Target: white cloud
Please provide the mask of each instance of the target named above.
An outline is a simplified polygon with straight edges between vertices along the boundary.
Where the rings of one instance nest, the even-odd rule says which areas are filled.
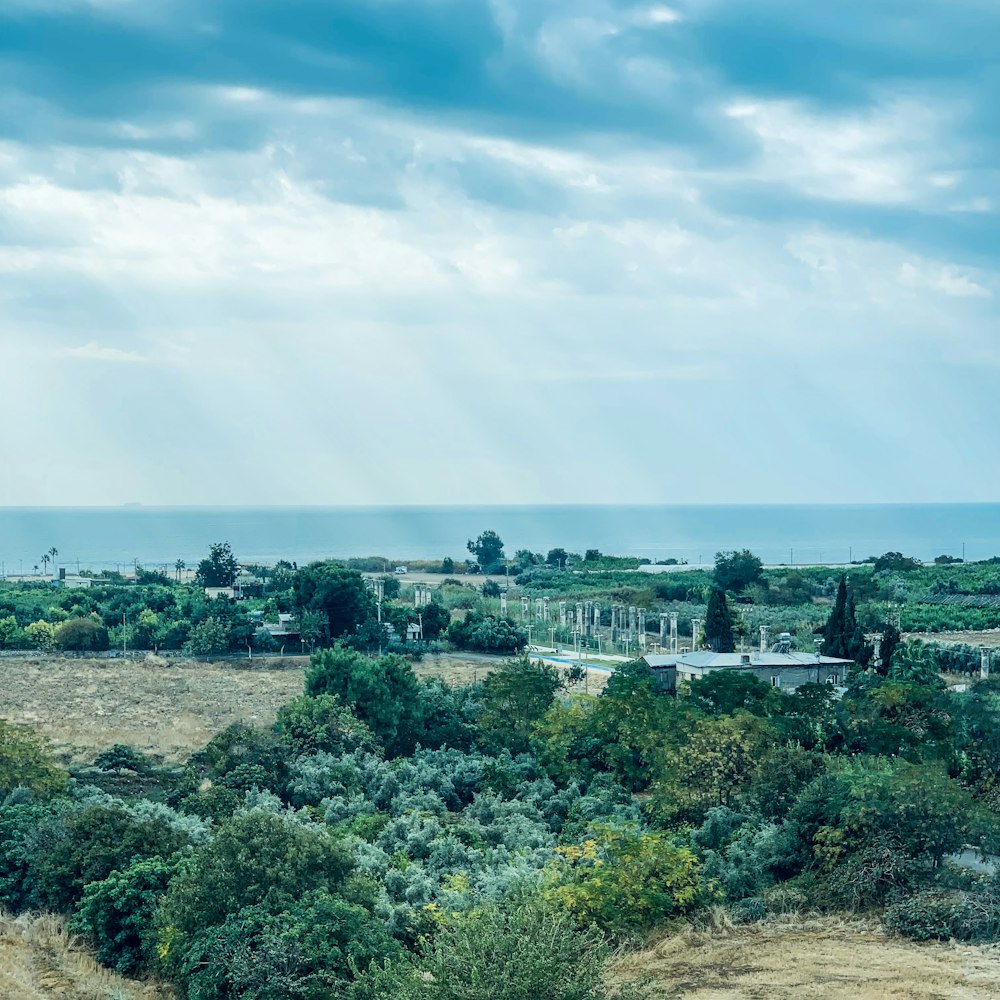
[[[992,295],[991,291],[968,276],[950,267],[930,267],[926,265],[919,267],[908,261],[902,264],[899,271],[899,282],[905,286],[917,288],[923,287],[940,292],[945,295],[960,298],[988,298]]]
[[[95,341],[91,341],[78,347],[60,349],[54,352],[57,357],[83,361],[119,364],[142,364],[147,363],[149,359],[138,352],[114,347],[104,346]]]

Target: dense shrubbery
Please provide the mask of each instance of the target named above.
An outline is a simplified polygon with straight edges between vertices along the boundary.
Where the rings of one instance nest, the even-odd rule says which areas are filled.
[[[0,723],[0,906],[15,912],[44,907],[68,914],[105,963],[123,972],[166,976],[186,1000],[342,997],[346,1000],[562,997],[566,1000],[611,1000],[602,976],[610,941],[629,943],[722,901],[738,923],[796,909],[883,911],[887,927],[916,938],[996,939],[996,880],[958,871],[949,859],[967,846],[995,851],[1000,800],[1000,679],[976,683],[963,695],[946,690],[920,652],[903,645],[886,675],[861,672],[838,701],[828,686],[807,685],[790,695],[732,673],[713,674],[676,700],[657,694],[644,663],[624,664],[598,697],[566,693],[556,672],[522,658],[509,661],[472,688],[455,690],[416,678],[410,661],[394,655],[370,657],[339,645],[313,655],[303,695],[283,706],[273,727],[229,726],[180,768],[163,768],[128,747],[114,747],[71,780],[31,731]],[[99,791],[125,775],[154,786],[161,801]]]

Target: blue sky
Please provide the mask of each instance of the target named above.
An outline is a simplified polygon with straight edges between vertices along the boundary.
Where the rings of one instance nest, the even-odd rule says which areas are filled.
[[[786,0],[282,0],[3,0],[0,22],[0,392],[7,405],[0,504],[240,504],[911,501],[1000,500],[1000,219],[1000,7],[992,0],[845,0],[835,5]]]

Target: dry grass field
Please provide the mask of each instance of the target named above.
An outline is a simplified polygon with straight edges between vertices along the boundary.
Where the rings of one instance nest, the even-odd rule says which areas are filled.
[[[914,943],[887,937],[874,925],[839,920],[786,918],[781,921],[715,931],[692,931],[668,938],[621,963],[620,970],[625,979],[648,974],[664,988],[670,1000],[993,1000],[1000,995],[1000,947]]]
[[[94,959],[66,929],[62,919],[50,916],[12,918],[0,916],[0,996],[5,1000],[130,1000],[174,1000],[174,995],[167,987],[125,980],[98,965]]]
[[[42,658],[0,660],[0,717],[10,722],[29,724],[51,739],[58,753],[70,762],[87,763],[113,744],[124,743],[172,762],[182,761],[227,726],[237,721],[258,726],[271,726],[281,705],[302,692],[305,663],[302,659],[206,662],[169,661],[150,656],[143,663],[123,660]],[[438,676],[451,685],[469,684],[488,675],[498,660],[450,655],[426,659],[415,667],[419,677]],[[604,676],[595,674],[591,690],[604,683]]]
[[[97,753],[120,742],[173,761],[182,760],[229,724],[240,721],[256,725],[271,725],[281,704],[302,692],[302,669],[295,661],[268,661],[267,669],[249,669],[233,663],[171,663],[151,657],[145,662],[106,660],[44,659],[0,661],[0,716],[10,722],[30,724],[51,739],[59,753],[77,762],[90,762]],[[281,662],[291,664],[289,669],[278,669]]]

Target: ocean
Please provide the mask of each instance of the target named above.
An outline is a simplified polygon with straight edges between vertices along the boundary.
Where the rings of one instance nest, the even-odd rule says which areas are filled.
[[[172,566],[178,558],[193,566],[215,541],[228,541],[243,562],[308,561],[320,558],[383,555],[393,560],[463,558],[467,540],[490,528],[500,533],[509,555],[521,547],[543,553],[556,546],[578,553],[592,547],[609,554],[710,563],[718,550],[749,548],[768,564],[844,563],[893,550],[928,561],[941,554],[981,559],[1000,554],[1000,504],[941,505],[647,506],[196,508],[125,507],[119,508],[0,508],[0,568],[8,575],[31,571],[51,547],[58,548],[57,566],[98,570],[139,563],[148,568]]]

